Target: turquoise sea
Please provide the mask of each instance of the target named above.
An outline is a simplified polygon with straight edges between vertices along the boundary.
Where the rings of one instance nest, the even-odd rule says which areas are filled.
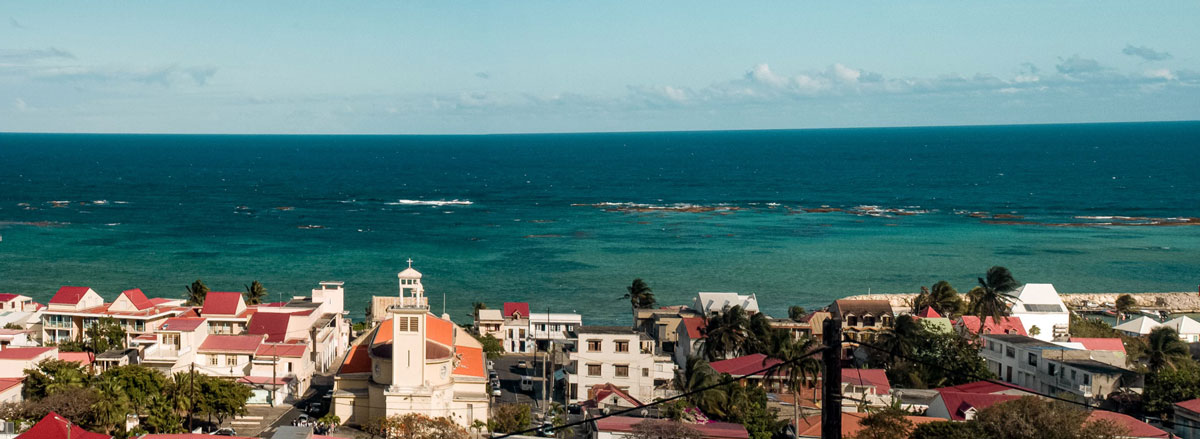
[[[1053,283],[1062,292],[1195,291],[1200,280],[1200,225],[1152,226],[1200,216],[1200,122],[1164,123],[771,131],[466,136],[273,136],[0,134],[0,292],[24,293],[44,302],[62,285],[91,286],[111,301],[121,289],[142,288],[149,296],[183,296],[185,285],[200,277],[214,290],[240,290],[252,280],[261,280],[277,298],[306,293],[321,280],[345,280],[351,316],[359,319],[370,295],[396,295],[396,274],[413,258],[434,304],[466,323],[471,302],[529,301],[537,310],[578,311],[592,324],[629,322],[629,304],[619,298],[634,277],[646,278],[662,304],[685,303],[698,291],[756,292],[767,313],[783,315],[788,305],[824,306],[836,297],[869,292],[911,292],[945,278],[964,291],[991,265],[1007,265],[1020,281]]]

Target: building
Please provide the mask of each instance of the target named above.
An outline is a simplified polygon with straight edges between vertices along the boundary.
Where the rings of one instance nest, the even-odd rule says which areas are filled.
[[[685,317],[680,320],[679,326],[676,330],[677,341],[673,354],[674,360],[677,366],[681,370],[686,370],[690,358],[697,356],[701,356],[705,337],[706,319],[699,317]]]
[[[1069,393],[1086,400],[1103,400],[1111,393],[1120,390],[1139,391],[1142,386],[1140,375],[1123,367],[1125,363],[1124,352],[1089,350],[1081,343],[1050,343],[1031,337],[1009,334],[990,334],[983,337],[985,344],[980,354],[999,378],[1007,382],[1045,394],[1055,394]],[[1088,341],[1094,345],[1102,343]]]
[[[1086,422],[1094,422],[1102,420],[1108,421],[1116,424],[1124,428],[1128,432],[1121,436],[1121,438],[1136,439],[1171,439],[1172,435],[1167,432],[1153,426],[1128,415],[1104,410],[1093,410],[1090,414]]]
[[[1200,341],[1200,323],[1186,316],[1181,316],[1167,321],[1161,325],[1174,329],[1178,334],[1180,339],[1188,343],[1194,343]]]
[[[926,412],[926,416],[949,420],[962,421],[973,419],[976,413],[981,410],[997,403],[1014,400],[1024,396],[1033,395],[1032,391],[1010,387],[986,381],[980,381],[961,385],[934,389],[938,393],[930,403]]]
[[[635,433],[635,428],[640,424],[647,423],[652,424],[673,422],[668,420],[622,416],[611,416],[593,422],[594,428],[590,439],[632,439],[638,437]],[[749,434],[743,425],[716,421],[700,424],[686,424],[686,426],[696,432],[698,436],[688,436],[703,439],[749,439]]]
[[[868,413],[861,413],[843,412],[841,415],[841,427],[842,437],[848,438],[855,437],[859,432],[865,428],[862,424],[863,418],[864,420]],[[815,415],[802,418],[797,432],[796,437],[803,439],[818,439],[822,438],[822,419],[820,415]],[[905,416],[905,418],[914,425],[924,424],[930,422],[945,422],[944,419],[925,416]]]
[[[1003,317],[997,322],[991,317],[986,317],[981,328],[979,316],[961,316],[953,322],[954,326],[962,336],[985,334],[1007,334],[1028,335],[1020,318],[1011,316]]]
[[[1193,399],[1176,403],[1173,405],[1174,411],[1174,420],[1175,424],[1174,433],[1183,439],[1200,439],[1200,399]]]
[[[433,417],[447,416],[468,429],[476,421],[487,422],[489,398],[486,392],[487,378],[482,347],[472,336],[449,320],[448,316],[437,317],[430,313],[420,273],[411,267],[411,259],[408,268],[398,274],[400,290],[398,304],[387,308],[389,316],[346,356],[335,377],[331,412],[340,417],[343,423],[361,425],[375,418],[411,413],[417,413]]]
[[[64,418],[56,413],[51,411],[24,433],[16,436],[17,439],[111,439],[111,436],[87,431],[77,425],[70,420]]]
[[[567,342],[577,327],[582,326],[582,315],[574,313],[530,313],[527,320],[529,325],[528,334],[535,345],[535,349],[539,351],[547,351],[550,347],[551,343],[561,345]]]
[[[1114,329],[1118,330],[1126,335],[1135,337],[1143,335],[1147,335],[1155,328],[1163,324],[1147,316],[1142,316],[1135,319],[1129,320],[1114,327]]]
[[[674,354],[676,344],[679,342],[679,334],[680,324],[684,318],[696,318],[703,317],[700,313],[684,306],[677,305],[648,309],[635,309],[634,327],[654,338],[664,352]]]
[[[568,402],[575,403],[593,398],[596,385],[612,384],[639,401],[651,401],[662,395],[674,377],[675,365],[670,357],[661,352],[650,337],[629,327],[609,326],[583,326],[576,329],[577,342],[575,350],[569,354],[570,364],[567,374],[569,389]]]
[[[708,316],[715,313],[720,314],[725,310],[735,306],[739,306],[748,313],[755,313],[759,312],[759,306],[755,294],[746,295],[730,292],[699,292],[694,299],[691,309],[699,313],[703,316]]]
[[[822,340],[824,321],[833,317],[829,311],[821,310],[816,310],[808,313],[797,320],[787,319],[772,319],[768,322],[772,329],[784,330],[788,331],[795,339],[806,338],[811,338],[815,340]]]
[[[474,325],[476,332],[481,336],[491,335],[499,340],[503,342],[505,335],[501,328],[504,323],[504,318],[501,310],[497,309],[481,309],[476,312]]]
[[[1028,283],[1012,293],[1015,298],[1012,302],[1010,316],[1020,318],[1026,333],[1035,338],[1045,341],[1059,340],[1068,337],[1069,331],[1069,312],[1052,284],[1042,284]]]
[[[895,316],[888,300],[851,300],[841,299],[834,302],[829,311],[833,316],[841,318],[844,337],[852,341],[843,342],[842,355],[843,360],[848,360],[854,358],[854,352],[859,346],[856,342],[873,343],[878,335],[893,326]]]
[[[25,378],[24,370],[33,368],[42,361],[48,359],[57,359],[59,353],[57,347],[10,347],[0,351],[0,378]]]
[[[40,307],[39,305],[33,302],[31,297],[17,294],[5,293],[0,293],[0,312],[25,311],[33,311]]]
[[[83,287],[63,286],[51,299],[48,306],[42,313],[42,328],[41,339],[43,343],[54,344],[66,341],[86,341],[86,329],[96,324],[103,318],[113,318],[127,333],[127,345],[132,339],[151,333],[165,320],[188,311],[190,308],[181,306],[181,301],[161,298],[148,299],[140,289],[125,290],[111,303],[105,303],[103,298],[91,288]]]

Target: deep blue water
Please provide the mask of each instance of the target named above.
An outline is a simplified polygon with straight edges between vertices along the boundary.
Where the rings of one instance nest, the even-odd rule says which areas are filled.
[[[1200,280],[1200,227],[1095,226],[1079,227],[989,223],[965,213],[1014,214],[1031,223],[1105,222],[1076,216],[1199,217],[1200,209],[1200,122],[1172,123],[722,132],[457,136],[209,136],[0,134],[0,290],[47,300],[60,285],[88,285],[110,299],[122,289],[140,287],[152,296],[182,296],[184,286],[199,277],[215,290],[238,290],[255,278],[279,295],[303,294],[320,280],[345,280],[355,318],[371,295],[395,294],[395,273],[413,258],[438,309],[444,292],[449,313],[462,321],[471,301],[530,300],[534,307],[585,312],[588,323],[626,322],[629,304],[617,300],[633,277],[646,278],[664,303],[684,303],[697,291],[756,292],[769,312],[781,314],[788,305],[820,306],[839,296],[875,291],[906,292],[945,278],[964,289],[991,264],[1007,265],[1021,281],[1052,282],[1062,291],[1193,291]],[[683,204],[739,208],[721,212],[627,212],[582,205],[597,203]],[[916,215],[879,217],[802,211],[824,205],[843,208],[867,205],[921,212]],[[439,206],[399,204],[399,200],[472,202]]]

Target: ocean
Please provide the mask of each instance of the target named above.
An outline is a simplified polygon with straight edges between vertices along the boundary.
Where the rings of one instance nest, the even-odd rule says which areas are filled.
[[[587,324],[624,324],[630,321],[629,302],[620,298],[634,278],[646,279],[661,304],[685,304],[699,291],[755,292],[765,312],[782,317],[790,304],[814,308],[851,294],[913,292],[944,278],[964,292],[992,265],[1008,266],[1020,282],[1052,282],[1060,292],[1195,291],[1200,280],[1200,225],[1177,225],[1200,215],[1200,122],[814,130],[461,136],[264,136],[0,134],[0,292],[26,294],[44,303],[62,285],[90,286],[110,301],[123,289],[140,288],[152,297],[183,297],[185,286],[200,278],[214,291],[240,291],[254,279],[263,282],[275,300],[306,294],[322,280],[345,281],[350,316],[360,320],[370,295],[397,295],[396,275],[411,257],[422,274],[433,311],[467,323],[472,301],[498,307],[505,301],[529,301],[534,311],[581,312]]]

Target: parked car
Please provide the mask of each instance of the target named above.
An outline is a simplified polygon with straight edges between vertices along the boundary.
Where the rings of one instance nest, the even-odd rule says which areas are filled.
[[[528,368],[527,367],[527,362],[524,360],[520,360],[517,364],[517,368],[522,369]]]
[[[305,414],[301,414],[297,419],[293,421],[293,426],[306,426],[310,424],[311,420],[309,416]]]
[[[315,403],[310,404],[307,410],[309,414],[318,414],[321,412],[322,404],[318,402],[313,402]]]
[[[333,391],[331,390],[324,395],[324,399],[331,400],[333,396]]]
[[[237,436],[236,431],[231,428],[219,428],[210,435],[221,436]]]
[[[533,386],[532,379],[528,376],[522,376],[520,383],[520,390],[526,392],[533,391]]]
[[[489,371],[494,370],[495,364],[495,362],[491,360],[488,360],[487,363],[487,368]]]
[[[491,391],[491,395],[498,398],[502,396],[502,391],[499,386],[493,386]]]

